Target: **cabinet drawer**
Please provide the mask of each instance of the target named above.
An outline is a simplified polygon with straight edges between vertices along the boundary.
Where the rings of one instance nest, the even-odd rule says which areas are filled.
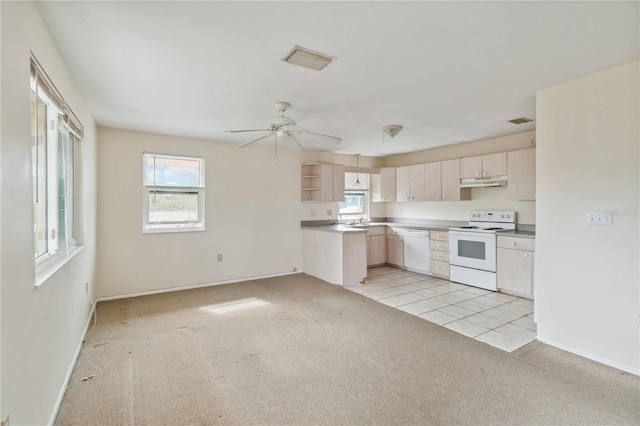
[[[430,260],[430,271],[433,275],[445,278],[449,278],[449,263],[435,260]]]
[[[376,227],[372,227],[367,229],[367,236],[385,235],[385,231],[386,227],[384,226],[378,226]]]
[[[432,260],[436,260],[445,262],[449,262],[450,260],[449,256],[449,252],[447,251],[431,250],[430,253],[430,257]]]
[[[448,252],[449,250],[449,242],[444,241],[432,240],[434,239],[430,240],[430,248],[431,250],[444,251]]]
[[[449,235],[448,231],[430,231],[430,237],[432,240],[445,241],[449,241]]]
[[[533,251],[533,239],[527,238],[522,238],[506,236],[497,236],[497,248],[509,248],[519,250]]]

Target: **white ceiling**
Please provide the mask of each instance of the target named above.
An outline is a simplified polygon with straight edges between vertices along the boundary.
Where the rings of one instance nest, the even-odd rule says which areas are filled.
[[[343,138],[341,146],[319,144],[311,139],[300,139],[306,148],[378,156],[407,152],[533,130],[535,122],[517,126],[506,121],[523,116],[535,119],[535,90],[639,59],[639,2],[228,2],[40,2],[40,8],[99,125],[111,127],[242,143],[258,134],[229,134],[226,130],[266,128],[268,120],[278,115],[272,103],[282,100],[293,104],[286,114],[295,119],[300,127]],[[338,58],[320,73],[280,61],[297,44]],[[381,128],[392,123],[405,126],[396,138],[383,144]]]

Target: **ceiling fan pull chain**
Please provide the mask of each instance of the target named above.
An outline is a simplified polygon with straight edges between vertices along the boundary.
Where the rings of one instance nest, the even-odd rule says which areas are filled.
[[[278,138],[278,134],[276,131],[275,135],[274,152],[274,163],[277,163],[277,152]]]

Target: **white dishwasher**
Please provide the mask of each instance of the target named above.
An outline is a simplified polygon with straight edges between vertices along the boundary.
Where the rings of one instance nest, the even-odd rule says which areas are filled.
[[[404,232],[404,259],[405,267],[410,271],[419,273],[430,274],[430,255],[429,232],[430,231],[405,229]]]

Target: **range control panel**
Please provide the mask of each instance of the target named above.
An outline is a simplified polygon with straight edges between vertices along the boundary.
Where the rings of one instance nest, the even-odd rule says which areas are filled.
[[[470,211],[470,221],[479,222],[486,222],[509,223],[516,223],[516,211]]]

